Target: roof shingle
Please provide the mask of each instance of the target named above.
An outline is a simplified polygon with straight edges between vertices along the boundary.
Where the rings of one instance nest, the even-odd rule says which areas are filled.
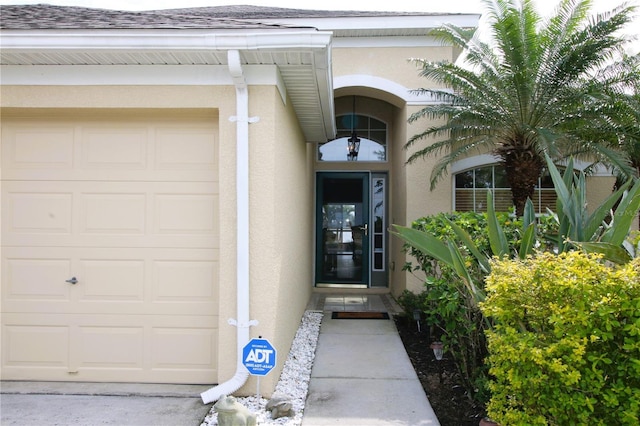
[[[361,17],[404,16],[429,15],[424,13],[309,10],[251,6],[245,5],[190,8],[146,11],[126,11],[41,4],[34,5],[10,5],[0,6],[0,29],[7,29],[212,29],[249,29],[292,28],[288,25],[260,22],[261,19]]]
[[[251,29],[290,28],[285,25],[276,25],[242,18],[241,14],[235,13],[230,18],[221,12],[211,15],[205,13],[189,14],[187,8],[174,11],[124,11],[78,7],[38,4],[36,5],[12,5],[0,6],[0,29]]]

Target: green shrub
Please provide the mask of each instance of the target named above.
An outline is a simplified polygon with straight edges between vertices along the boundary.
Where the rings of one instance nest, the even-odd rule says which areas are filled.
[[[458,239],[449,221],[453,222],[466,232],[481,252],[488,258],[492,257],[489,239],[487,213],[465,212],[453,212],[449,213],[440,213],[432,216],[428,216],[415,220],[412,224],[412,228],[432,235],[443,241]],[[405,245],[409,253],[418,261],[419,265],[408,264],[407,267],[422,270],[429,275],[440,276],[441,268],[447,266],[437,262],[434,258],[410,245]],[[510,244],[514,247],[520,244],[520,232],[522,221],[513,217],[508,213],[496,213],[498,223],[501,225]],[[477,262],[469,256],[466,262],[467,268],[474,268]]]
[[[406,291],[399,297],[398,302],[404,309],[407,316],[411,316],[414,309],[420,309],[425,323],[432,333],[434,339],[441,340],[453,358],[464,383],[468,395],[480,403],[484,403],[488,400],[487,377],[487,367],[484,361],[487,354],[487,347],[484,331],[488,324],[479,309],[473,295],[467,289],[463,281],[450,266],[407,244],[405,248],[416,259],[418,266],[408,263],[404,268],[408,270],[421,270],[426,276],[423,292],[416,294]],[[412,228],[431,234],[442,240],[453,239],[457,236],[451,226],[451,222],[466,231],[479,249],[489,257],[491,252],[486,213],[462,212],[453,212],[424,217],[413,222]],[[514,245],[518,243],[520,222],[506,213],[498,213],[498,221],[505,230],[507,237]],[[476,282],[482,283],[486,274],[471,255],[465,252],[465,266],[469,274],[474,276]]]
[[[487,368],[484,360],[487,354],[487,347],[484,331],[485,325],[483,316],[477,307],[472,307],[468,301],[464,301],[465,293],[457,286],[461,284],[454,279],[449,279],[428,277],[425,282],[425,290],[418,294],[405,290],[398,299],[399,304],[404,308],[405,316],[412,318],[413,309],[419,309],[422,314],[422,320],[431,336],[433,341],[442,341],[448,353],[451,354],[469,397],[483,404],[488,401],[487,375]]]
[[[508,258],[525,260],[535,253],[546,252],[547,263],[562,263],[567,255],[556,258],[557,254],[579,250],[603,256],[596,263],[605,259],[609,264],[628,265],[640,251],[637,238],[629,237],[629,228],[640,207],[640,180],[630,181],[606,199],[591,213],[585,210],[586,176],[582,171],[578,177],[573,174],[573,161],[569,160],[565,174],[561,174],[548,156],[547,161],[557,195],[556,212],[548,216],[535,217],[532,203],[528,200],[521,218],[513,220],[511,215],[494,212],[492,191],[487,192],[487,214],[465,213],[444,213],[418,220],[408,227],[393,224],[391,233],[404,240],[406,250],[419,262],[416,267],[409,261],[403,269],[408,271],[421,270],[426,274],[425,291],[419,295],[426,317],[443,332],[442,339],[467,382],[468,392],[481,387],[486,367],[481,361],[486,350],[484,330],[492,330],[494,317],[481,313],[480,304],[486,299],[485,278],[492,274],[492,258],[508,263]],[[513,310],[526,300],[518,320],[511,324],[504,318],[490,334],[499,352],[493,355],[497,377],[490,389],[498,395],[491,400],[493,413],[506,424],[584,424],[584,406],[598,418],[600,411],[620,407],[619,422],[631,422],[638,413],[637,375],[632,377],[635,382],[629,387],[621,386],[624,369],[640,368],[637,354],[631,355],[633,360],[617,370],[607,366],[615,365],[613,352],[622,350],[627,356],[633,344],[626,341],[622,343],[594,334],[576,338],[562,330],[562,316],[548,317],[547,312],[556,300],[554,296],[538,305],[533,297],[527,298],[527,286],[523,284],[513,299],[508,299]],[[593,374],[569,363],[563,364],[573,354],[577,357],[588,347],[592,351],[583,362],[592,367]],[[577,268],[572,274],[564,270],[554,279],[570,281],[575,274],[594,272]],[[640,337],[638,321],[625,323],[630,336]],[[550,317],[555,327],[550,331],[533,327],[534,323],[546,324]],[[523,266],[513,279],[528,279],[530,272]],[[538,405],[538,398],[546,391],[550,406]],[[516,356],[529,357],[530,364],[515,365]],[[565,307],[573,303],[570,296],[560,299]],[[607,403],[595,405],[596,396],[606,399]],[[588,388],[599,380],[606,382],[600,387]],[[414,306],[421,305],[413,298],[405,297]],[[577,393],[576,399],[557,397]],[[501,290],[503,296],[509,292],[507,283]],[[542,376],[536,383],[533,372],[539,372]],[[623,309],[640,308],[632,302]],[[606,324],[600,330],[614,329],[612,324]],[[543,384],[548,378],[551,383],[546,389]],[[616,378],[615,386],[610,386],[612,377]],[[592,326],[585,318],[583,326]],[[541,311],[545,313],[538,318],[534,315]],[[636,271],[632,266],[618,266]],[[567,369],[567,377],[560,376]],[[547,334],[559,340],[554,342]]]
[[[602,262],[600,257],[579,252],[556,254],[542,253],[524,260],[494,261],[486,283],[487,298],[481,305],[482,312],[493,319],[494,327],[486,332],[489,346],[489,362],[492,379],[488,415],[503,425],[573,425],[587,424],[610,425],[637,425],[640,414],[640,258],[625,265],[613,267]]]

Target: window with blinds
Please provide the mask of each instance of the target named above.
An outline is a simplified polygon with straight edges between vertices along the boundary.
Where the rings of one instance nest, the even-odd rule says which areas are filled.
[[[493,191],[495,208],[496,211],[509,211],[513,206],[511,192],[503,167],[497,165],[490,165],[464,171],[455,175],[454,211],[463,211],[486,212],[487,191]],[[557,197],[550,176],[545,175],[540,178],[535,190],[533,202],[537,214],[547,213],[547,208],[554,210]]]

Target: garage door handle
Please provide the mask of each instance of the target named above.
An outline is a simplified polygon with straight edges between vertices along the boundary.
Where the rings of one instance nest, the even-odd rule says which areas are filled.
[[[66,282],[72,284],[76,284],[78,281],[76,277],[72,277],[71,279],[66,280]]]

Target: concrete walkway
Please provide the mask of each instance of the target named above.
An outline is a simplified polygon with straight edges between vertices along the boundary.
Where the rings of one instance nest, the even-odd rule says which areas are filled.
[[[122,426],[198,426],[210,410],[212,405],[204,405],[199,396],[203,385],[123,384],[105,383],[29,382],[17,382],[5,381],[1,383],[0,408],[0,425],[5,426],[57,425],[82,426],[111,425]]]
[[[333,311],[375,311],[395,313],[398,309],[387,295],[336,295],[314,294],[308,309],[324,311],[302,426],[340,425],[345,426],[422,426],[439,424],[407,355],[392,319],[382,320],[343,320],[330,318]],[[1,426],[44,425],[110,425],[147,426],[156,425],[179,426],[198,426],[211,408],[211,404],[203,405],[199,395],[203,386],[176,385],[92,383],[28,382],[1,382],[0,421]]]
[[[326,295],[323,300],[318,301],[324,313],[303,419],[302,426],[344,425],[353,426],[404,425],[418,426],[439,424],[401,341],[393,320],[351,319],[331,319],[333,311],[385,311],[393,314],[395,310],[385,295],[362,296],[356,295]]]

